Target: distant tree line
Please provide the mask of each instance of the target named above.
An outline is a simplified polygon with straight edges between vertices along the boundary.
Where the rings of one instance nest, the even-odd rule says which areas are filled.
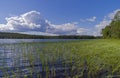
[[[93,36],[81,35],[82,36],[76,35],[66,35],[54,36],[50,36],[36,35],[30,35],[26,34],[14,33],[0,32],[0,39],[92,39],[101,38],[101,36],[96,36],[98,37]]]

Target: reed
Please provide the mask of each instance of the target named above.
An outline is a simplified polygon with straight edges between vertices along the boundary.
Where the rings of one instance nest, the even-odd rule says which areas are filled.
[[[0,55],[2,59],[1,64],[2,62],[2,67],[0,68],[4,74],[4,78],[7,77],[11,76],[15,78],[16,77],[20,76],[24,78],[33,78],[31,77],[38,78],[56,78],[59,76],[61,76],[63,78],[80,78],[78,77],[85,78],[99,78],[112,76],[120,74],[120,69],[119,71],[120,65],[120,61],[119,63],[120,57],[120,42],[119,40],[99,39],[97,40],[88,40],[63,42],[54,42],[34,43],[29,43],[9,44],[0,44]],[[4,58],[7,58],[11,61],[8,61]],[[11,63],[11,65],[7,64],[10,63]]]

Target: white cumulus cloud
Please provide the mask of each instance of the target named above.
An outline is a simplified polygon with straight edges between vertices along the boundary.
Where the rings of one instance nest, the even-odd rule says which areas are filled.
[[[78,27],[76,22],[75,22],[71,23],[67,23],[58,25],[53,24],[49,24],[50,26],[46,31],[46,32],[51,33],[55,33],[63,35],[65,34],[66,35],[78,35],[85,34],[87,31],[87,29],[81,28],[79,26]]]
[[[30,31],[35,30],[33,31],[37,30],[35,31],[41,31],[39,30],[44,31],[44,28],[48,26],[48,25],[42,17],[39,12],[35,11],[30,11],[30,12],[23,14],[19,16],[17,16],[6,18],[7,24],[6,25],[9,29],[11,26],[12,30],[17,31]]]
[[[0,31],[4,31],[15,32],[28,33],[33,34],[31,33],[36,34],[38,33],[39,35],[42,34],[47,34],[48,36],[48,34],[52,35],[50,34],[55,35],[77,35],[86,34],[86,33],[88,30],[84,28],[80,28],[78,25],[78,22],[68,23],[56,25],[51,23],[47,20],[42,17],[40,13],[40,12],[35,11],[31,11],[17,16],[9,17],[6,18],[7,23],[5,24],[0,24]]]

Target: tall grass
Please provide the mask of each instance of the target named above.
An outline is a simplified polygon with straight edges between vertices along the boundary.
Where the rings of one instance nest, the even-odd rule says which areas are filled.
[[[119,40],[100,39],[96,40],[84,40],[78,41],[58,42],[54,42],[34,43],[30,43],[10,44],[0,44],[0,55],[2,58],[2,62],[0,63],[3,63],[1,67],[0,68],[2,70],[4,78],[5,77],[11,77],[11,76],[15,78],[21,77],[30,78],[34,77],[35,78],[57,78],[61,76],[61,78],[96,78],[109,77],[116,76],[120,75],[120,61],[119,63],[120,57],[120,40]],[[11,66],[6,64],[10,62],[6,61],[5,58],[9,58],[11,61]]]

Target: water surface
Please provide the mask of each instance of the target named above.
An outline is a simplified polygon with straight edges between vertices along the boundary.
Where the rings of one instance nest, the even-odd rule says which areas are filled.
[[[34,66],[35,64],[34,70],[36,70],[38,71],[33,71],[36,72],[40,72],[42,70],[42,66],[40,56],[42,55],[44,57],[48,57],[52,58],[51,55],[52,57],[54,53],[51,53],[53,52],[49,50],[48,54],[41,53],[42,52],[42,48],[46,48],[44,47],[48,46],[43,43],[39,43],[41,44],[37,43],[30,44],[28,43],[37,42],[56,42],[67,41],[71,41],[80,40],[78,39],[0,39],[0,68],[1,66],[0,71],[0,77],[3,77],[6,71],[7,73],[8,71],[9,76],[13,72],[17,72],[17,71],[22,73],[23,74],[29,73],[27,74],[29,74],[31,70],[30,71],[31,67],[31,60],[29,59],[34,58],[34,62],[33,60]],[[57,62],[56,62],[55,66],[54,65],[49,63],[49,69],[53,69],[51,68],[55,67],[56,70],[59,69],[63,69],[62,62],[59,61],[59,58]],[[17,44],[14,43],[19,43]],[[52,46],[51,44],[50,46]],[[39,70],[37,70],[38,68]]]
[[[82,40],[80,39],[0,39],[0,43],[16,43],[27,42],[25,43],[34,42],[54,42],[65,41],[69,41]]]

